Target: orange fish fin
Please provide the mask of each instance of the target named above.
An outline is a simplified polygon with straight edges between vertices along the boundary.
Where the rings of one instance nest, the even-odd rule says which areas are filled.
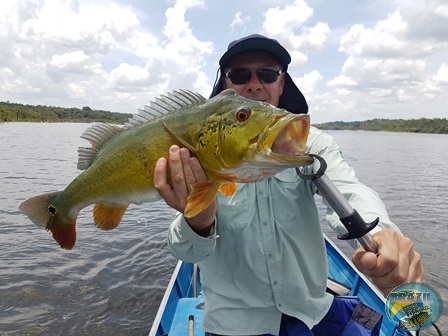
[[[214,199],[219,188],[220,184],[214,182],[208,181],[206,182],[196,183],[191,186],[192,188],[191,192],[188,198],[188,203],[185,210],[184,215],[187,219],[195,216],[207,207]]]
[[[76,231],[75,226],[76,222],[76,218],[72,221],[68,223],[58,223],[56,216],[51,224],[48,229],[52,232],[52,235],[56,242],[64,249],[71,250],[75,244],[76,240]]]
[[[224,184],[219,187],[219,190],[224,196],[229,197],[235,194],[238,188],[236,183],[227,183],[229,184]]]
[[[110,230],[114,229],[118,226],[121,221],[124,214],[128,206],[115,206],[103,203],[97,203],[93,209],[93,213],[95,225],[103,230]]]

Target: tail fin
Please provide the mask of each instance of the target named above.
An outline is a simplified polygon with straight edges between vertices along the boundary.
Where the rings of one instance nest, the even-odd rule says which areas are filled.
[[[76,217],[72,218],[64,217],[63,214],[59,213],[57,207],[53,203],[53,202],[61,192],[54,192],[52,193],[44,194],[29,199],[22,203],[19,208],[33,223],[39,226],[44,227],[52,232],[53,237],[63,249],[72,249],[76,240],[76,231],[75,229]]]

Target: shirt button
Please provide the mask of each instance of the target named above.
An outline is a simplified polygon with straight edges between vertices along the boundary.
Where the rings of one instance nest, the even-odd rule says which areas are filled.
[[[273,258],[273,254],[271,253],[269,253],[268,256],[268,258]]]
[[[273,281],[273,285],[277,285],[278,283],[278,281]]]
[[[281,307],[283,305],[280,303],[276,306]]]

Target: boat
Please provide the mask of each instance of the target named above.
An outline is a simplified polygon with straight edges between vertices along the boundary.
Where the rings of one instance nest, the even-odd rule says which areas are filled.
[[[201,296],[200,271],[195,264],[179,261],[174,271],[162,300],[150,331],[149,336],[204,336],[204,332],[201,327],[203,314],[204,297]],[[329,271],[327,284],[328,290],[338,295],[356,296],[365,303],[383,314],[381,330],[381,336],[405,335],[412,335],[412,333],[401,330],[388,318],[385,309],[386,300],[382,294],[371,282],[367,277],[357,270],[353,264],[344,254],[326,235],[325,237]]]

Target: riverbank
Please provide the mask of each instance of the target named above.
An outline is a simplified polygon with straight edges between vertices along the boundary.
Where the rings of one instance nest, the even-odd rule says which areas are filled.
[[[418,119],[375,119],[363,121],[345,122],[340,121],[323,123],[314,125],[320,129],[325,130],[352,130],[375,131],[402,132],[413,133],[423,133],[444,134],[448,134],[448,120],[444,118],[434,118],[432,119],[424,118]]]

